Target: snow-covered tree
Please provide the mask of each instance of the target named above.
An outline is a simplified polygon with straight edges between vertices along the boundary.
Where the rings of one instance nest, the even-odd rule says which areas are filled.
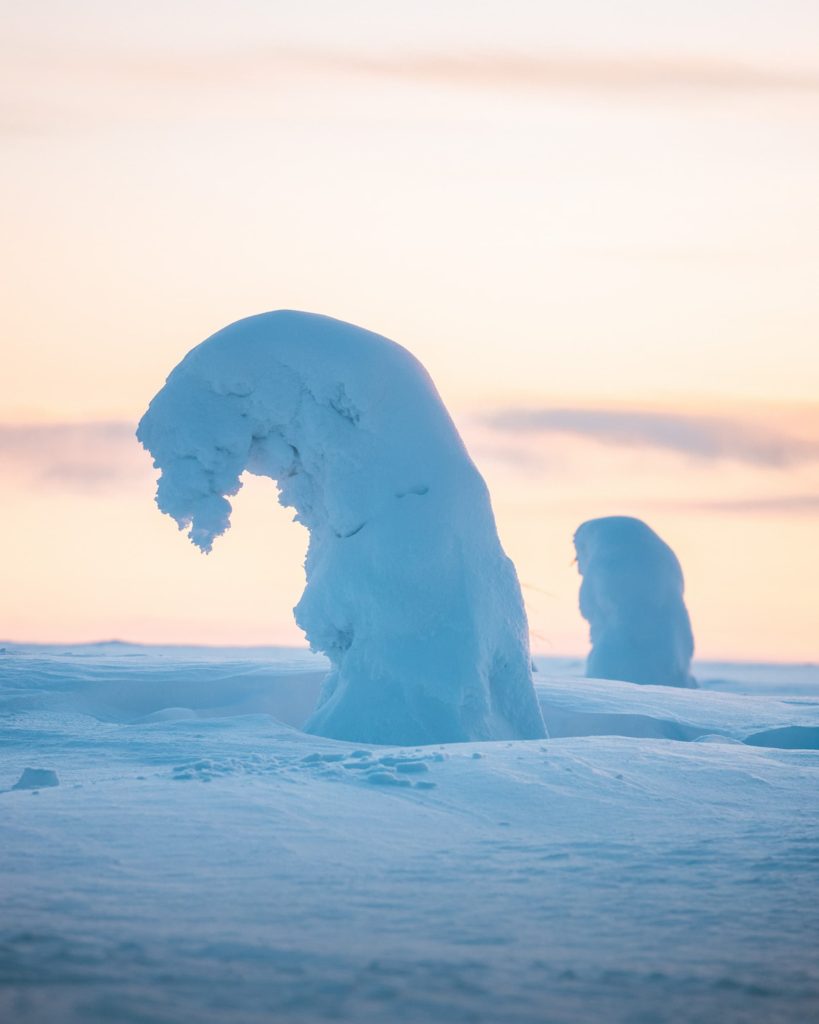
[[[516,573],[499,542],[488,492],[426,371],[408,351],[385,338],[337,320],[301,312],[277,311],[240,320],[195,347],[173,371],[139,424],[138,437],[161,471],[156,501],[205,553],[230,524],[230,497],[239,491],[244,470],[276,480],[281,504],[292,507],[311,535],[305,564],[306,586],[294,614],[314,650],[325,652],[333,665],[307,729],[318,734],[363,742],[408,744],[544,736],[544,728],[531,680],[527,622]]]
[[[681,687],[695,686],[690,671],[694,643],[689,617],[684,601],[684,581],[679,561],[670,547],[640,519],[622,516],[612,516],[587,521],[580,526],[574,536],[578,568],[583,578],[580,590],[580,612],[589,623],[592,647],[587,663],[587,676]]]

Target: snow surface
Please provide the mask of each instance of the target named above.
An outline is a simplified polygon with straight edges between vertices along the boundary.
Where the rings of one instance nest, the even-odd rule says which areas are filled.
[[[298,651],[146,648],[117,644],[74,648],[6,646],[0,658],[0,889],[0,1019],[22,1024],[317,1022],[615,1022],[808,1022],[819,1012],[817,750],[749,745],[757,734],[795,727],[808,742],[819,728],[819,668],[718,665],[721,693],[584,680],[578,663],[538,659],[538,694],[550,717],[561,713],[565,734],[553,739],[399,747],[345,743],[298,731],[328,666],[323,658]],[[27,767],[55,771],[60,787],[31,791],[11,789]]]
[[[580,590],[580,612],[589,623],[592,647],[587,664],[587,676],[642,683],[684,687],[696,685],[689,673],[694,644],[689,616],[684,601],[684,578],[678,559],[670,547],[642,520],[624,516],[610,516],[584,522],[573,535],[578,567],[583,578]]]
[[[314,650],[325,652],[333,666],[306,731],[349,740],[402,743],[544,737],[544,729],[532,687],[526,616],[515,569],[501,549],[486,485],[472,462],[426,371],[409,352],[387,339],[340,321],[300,312],[280,311],[247,318],[222,330],[192,350],[174,370],[139,424],[138,436],[161,470],[156,501],[204,552],[229,526],[231,507],[228,497],[237,494],[244,470],[276,480],[282,505],[291,506],[311,534],[305,567],[308,583],[294,613]]]

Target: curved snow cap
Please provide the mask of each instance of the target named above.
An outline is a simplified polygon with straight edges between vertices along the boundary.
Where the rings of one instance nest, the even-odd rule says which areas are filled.
[[[280,499],[311,532],[305,566],[307,583],[294,614],[314,650],[324,651],[333,665],[307,731],[360,742],[408,744],[544,736],[544,729],[531,681],[527,623],[514,566],[501,550],[487,491],[426,371],[408,351],[383,337],[325,316],[278,310],[235,322],[193,349],[174,370],[139,424],[137,435],[161,470],[156,501],[204,552],[229,528],[231,506],[228,497],[239,492],[243,470],[276,480]]]
[[[696,685],[689,673],[694,641],[684,599],[684,581],[679,561],[670,547],[644,522],[633,517],[613,516],[587,521],[580,526],[574,536],[578,567],[583,579],[580,590],[580,611],[590,625],[592,648],[587,664],[587,676],[683,687]]]

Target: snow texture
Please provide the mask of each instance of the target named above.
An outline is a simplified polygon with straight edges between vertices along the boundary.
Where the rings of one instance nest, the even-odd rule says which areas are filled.
[[[704,688],[689,690],[584,680],[581,664],[539,658],[539,696],[589,730],[639,713],[658,728],[638,735],[574,735],[539,741],[376,747],[308,735],[281,720],[296,715],[302,688],[315,692],[327,662],[304,651],[175,649],[117,645],[46,648],[11,645],[0,666],[0,1020],[23,1024],[318,1024],[329,1020],[346,1024],[600,1024],[807,1024],[819,1011],[819,905],[814,897],[819,859],[818,751],[762,747],[739,741],[762,729],[819,726],[819,669],[815,666],[697,666]],[[34,792],[9,788],[29,764],[58,770],[62,785]],[[661,735],[673,720],[708,732],[690,742]],[[716,669],[722,693],[704,689]],[[185,716],[154,713],[187,708]]]
[[[696,686],[690,672],[694,643],[690,620],[684,601],[684,579],[678,559],[669,546],[641,520],[622,515],[588,520],[577,529],[574,538],[578,569],[583,578],[580,590],[580,612],[589,623],[592,648],[587,661],[587,677],[680,687]]]
[[[545,731],[532,686],[526,617],[514,567],[500,546],[487,489],[424,368],[405,349],[380,336],[328,317],[282,310],[248,318],[223,329],[190,352],[169,377],[139,425],[138,436],[161,470],[156,501],[205,553],[230,524],[230,497],[239,491],[243,470],[276,480],[281,501],[310,532],[305,590],[294,612],[313,649],[326,653],[332,667],[306,730],[325,736],[378,743],[420,743],[542,737]]]

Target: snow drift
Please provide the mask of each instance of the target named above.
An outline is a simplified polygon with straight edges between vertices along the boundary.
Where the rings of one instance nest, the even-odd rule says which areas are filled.
[[[272,718],[263,691],[296,690],[296,675],[313,676],[325,659],[293,651],[227,651],[103,645],[41,648],[9,644],[0,661],[0,889],[0,1020],[20,1024],[183,1024],[449,1024],[470,1022],[513,1024],[704,1024],[801,1024],[818,1019],[819,987],[817,877],[819,758],[814,750],[771,749],[730,741],[752,730],[819,725],[819,666],[755,666],[775,684],[779,698],[544,677],[561,666],[539,658],[538,688],[550,706],[588,718],[644,717],[661,727],[652,734],[569,737],[543,742],[371,747],[307,735]],[[41,789],[11,788],[27,765],[54,769],[61,785]],[[674,720],[710,733],[688,743],[659,738]],[[168,711],[196,698],[200,716],[145,715],[147,699]],[[802,699],[789,697],[789,680],[803,679]],[[729,672],[741,680],[750,666],[736,665]]]
[[[376,743],[422,743],[544,736],[544,727],[532,685],[526,616],[514,567],[501,548],[487,491],[426,371],[409,352],[389,340],[341,321],[301,312],[277,311],[239,320],[196,347],[176,367],[142,419],[136,434],[161,471],[156,502],[205,553],[230,524],[230,497],[239,491],[244,470],[276,480],[281,504],[292,507],[311,535],[305,565],[307,583],[294,614],[314,650],[325,652],[332,666],[306,730],[330,737]]]
[[[578,568],[583,578],[580,590],[580,612],[589,623],[592,649],[587,661],[587,676],[614,679],[644,684],[658,684],[681,687],[696,686],[689,672],[694,646],[690,621],[684,601],[684,581],[679,561],[670,547],[641,520],[623,516],[611,516],[587,521],[580,526],[574,536]]]

